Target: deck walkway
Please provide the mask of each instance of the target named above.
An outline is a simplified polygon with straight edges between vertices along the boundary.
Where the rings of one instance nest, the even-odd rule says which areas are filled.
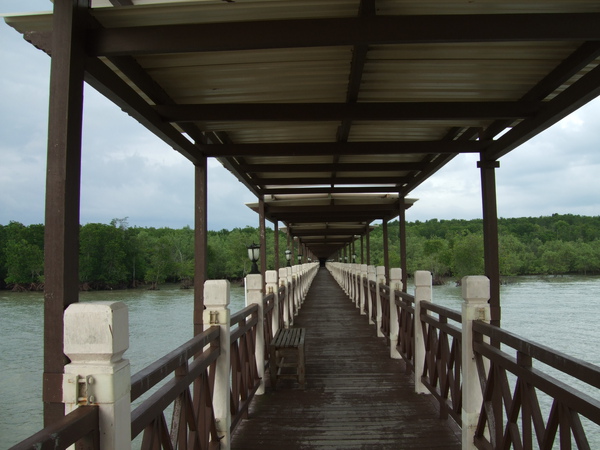
[[[437,409],[430,396],[415,394],[412,378],[406,374],[404,361],[390,359],[389,350],[383,339],[376,337],[374,325],[368,325],[366,316],[362,316],[325,268],[321,268],[293,325],[306,328],[306,389],[302,390],[292,380],[281,380],[275,393],[268,389],[265,395],[256,397],[251,406],[249,418],[240,424],[232,438],[232,449],[287,449],[460,449],[460,430],[453,421],[440,420]]]

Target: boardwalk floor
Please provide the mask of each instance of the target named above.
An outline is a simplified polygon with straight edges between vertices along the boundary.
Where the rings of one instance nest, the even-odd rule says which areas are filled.
[[[326,269],[321,268],[293,325],[306,328],[306,387],[304,391],[292,380],[281,380],[275,393],[269,389],[265,395],[256,397],[251,406],[249,417],[240,424],[232,438],[232,449],[430,449],[460,449],[460,431],[453,422],[439,419],[438,411],[430,396],[415,394],[412,379],[405,372],[405,362],[391,359],[383,338],[376,338],[374,327],[362,316]]]

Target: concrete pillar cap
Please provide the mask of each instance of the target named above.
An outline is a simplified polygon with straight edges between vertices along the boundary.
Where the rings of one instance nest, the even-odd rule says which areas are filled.
[[[462,296],[465,301],[481,303],[487,302],[490,298],[490,283],[488,277],[479,275],[481,276],[469,276],[463,277],[461,282]]]

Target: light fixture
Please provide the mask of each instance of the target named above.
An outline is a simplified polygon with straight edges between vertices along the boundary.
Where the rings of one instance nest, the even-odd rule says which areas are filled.
[[[353,263],[356,263],[356,260],[357,256],[355,252],[352,256],[353,260]]]
[[[344,256],[344,262],[347,263],[348,261],[348,257],[346,256]]]
[[[291,261],[290,263],[291,257],[292,252],[288,249],[286,249],[285,252],[285,257],[287,261],[287,266],[290,267],[291,265]]]
[[[258,274],[260,273],[258,269],[257,262],[260,256],[260,245],[253,243],[247,246],[248,256],[252,263],[250,274]]]
[[[298,264],[301,264],[302,258],[302,254],[298,254],[297,256],[298,262]]]

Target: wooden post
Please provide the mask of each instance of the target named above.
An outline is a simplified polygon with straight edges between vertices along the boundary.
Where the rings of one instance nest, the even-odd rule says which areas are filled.
[[[388,227],[388,223],[387,219],[383,219],[383,242],[384,274],[387,280],[389,277],[389,250]]]
[[[424,301],[432,302],[432,274],[427,271],[416,271],[414,277],[415,283],[414,336],[414,381],[416,393],[428,393],[427,389],[421,380],[423,375],[423,371],[426,354],[425,349],[425,340],[423,336],[423,332],[424,328],[420,318],[421,314],[421,302]]]
[[[263,277],[264,277],[267,268],[266,259],[267,250],[266,245],[266,231],[265,214],[265,210],[264,197],[260,195],[259,200],[259,211],[260,233],[260,271]],[[263,285],[263,294],[265,291]]]
[[[496,326],[500,326],[501,317],[500,296],[500,277],[499,258],[498,227],[495,178],[495,169],[499,167],[499,161],[484,160],[482,154],[482,160],[477,163],[481,173],[483,219],[484,253],[485,273],[490,282],[490,295],[491,323]]]
[[[64,316],[64,352],[72,362],[64,367],[63,390],[63,401],[65,405],[65,413],[69,413],[83,405],[97,405],[99,409],[99,420],[100,450],[114,450],[131,449],[131,415],[130,392],[131,378],[129,361],[122,358],[129,345],[128,311],[125,304],[121,302],[72,303],[67,309]]]
[[[360,263],[363,264],[365,263],[364,258],[364,247],[363,243],[364,239],[364,235],[361,235],[360,240]]]
[[[399,210],[399,233],[400,255],[400,262],[402,273],[402,287],[403,292],[407,292],[407,277],[408,273],[407,268],[407,254],[406,231],[406,206],[405,197],[401,196],[399,200],[400,209]]]
[[[204,294],[203,294],[205,282],[207,278],[207,230],[208,226],[207,221],[207,160],[205,156],[195,163],[195,226],[194,233],[195,237],[194,246],[194,257],[195,261],[194,274],[194,335],[202,334],[204,323]]]
[[[370,229],[368,224],[367,223],[366,232],[366,252],[367,256],[366,259],[366,263],[369,267],[371,265],[370,256]]]
[[[231,439],[231,415],[230,406],[231,398],[230,381],[231,371],[230,312],[229,308],[230,300],[230,283],[226,280],[207,280],[204,289],[206,310],[204,312],[204,323],[207,328],[215,325],[220,327],[220,354],[216,362],[214,391],[213,392],[213,408],[219,436],[223,436],[220,442],[220,448],[229,450]]]
[[[473,351],[473,342],[472,321],[477,320],[483,320],[490,323],[490,306],[488,302],[490,295],[490,280],[484,276],[469,276],[462,279],[462,294],[464,301],[462,305],[462,374],[463,378],[462,401],[462,449],[467,450],[474,450],[476,447],[473,441],[483,400],[482,392]]]
[[[366,315],[366,308],[368,297],[365,292],[364,284],[364,280],[368,280],[368,266],[365,264],[361,264],[360,269],[361,272],[360,276],[361,280],[360,285],[360,298],[358,307],[361,315]]]
[[[85,50],[85,26],[90,0],[55,0],[54,4],[50,85],[45,220],[44,272],[45,276],[44,303],[44,366],[43,383],[44,425],[49,426],[64,416],[64,406],[62,402],[62,378],[66,359],[63,353],[63,314],[67,306],[78,301],[79,291],[78,269],[79,261],[79,228],[82,124],[84,68],[86,59]]]
[[[253,304],[258,304],[258,316],[259,318],[256,331],[255,356],[256,360],[258,375],[261,380],[260,385],[256,393],[258,396],[264,394],[265,390],[265,386],[264,382],[265,376],[265,352],[264,329],[264,324],[263,319],[264,315],[263,300],[263,278],[262,274],[249,274],[246,278],[246,288],[247,292],[246,299],[247,301],[246,306]]]
[[[393,359],[401,359],[401,356],[397,349],[399,330],[399,319],[395,301],[395,290],[402,291],[402,269],[398,268],[392,268],[390,271],[390,280],[389,284],[390,290],[390,299],[389,297],[390,305],[390,322],[389,326],[390,334],[390,357]]]
[[[275,264],[274,270],[278,271],[280,267],[280,260],[279,239],[279,222],[276,220],[274,223],[274,266]]]

